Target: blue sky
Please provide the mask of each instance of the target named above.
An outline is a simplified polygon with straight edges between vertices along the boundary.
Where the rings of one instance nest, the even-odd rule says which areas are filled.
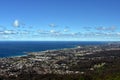
[[[14,40],[28,40],[33,41],[31,40],[40,41],[89,41],[120,41],[120,0],[0,0],[0,40],[4,41],[7,40],[9,41]]]

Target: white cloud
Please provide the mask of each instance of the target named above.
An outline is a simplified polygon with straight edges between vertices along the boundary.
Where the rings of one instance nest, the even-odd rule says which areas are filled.
[[[14,33],[10,30],[5,30],[4,33],[9,34]]]
[[[102,27],[97,27],[96,30],[101,31],[115,31],[117,28],[114,26],[108,27],[104,27],[100,26]]]
[[[0,34],[5,35],[17,34],[17,32],[13,30],[3,30],[5,31],[0,31]]]
[[[96,30],[106,30],[108,28],[104,27],[97,27]]]
[[[7,35],[4,35],[3,38],[7,39],[11,38]]]
[[[72,33],[70,34],[75,36],[76,34],[77,33]]]
[[[16,20],[13,22],[13,26],[16,27],[20,27],[20,24],[18,20]]]
[[[51,23],[53,24],[49,24],[50,27],[56,27],[58,25]]]
[[[117,35],[120,35],[120,32],[117,32]]]
[[[90,31],[92,28],[93,27],[83,27],[86,31]]]
[[[109,26],[108,30],[113,31],[117,30],[116,29],[116,27],[114,26],[110,27]]]
[[[54,30],[50,30],[51,33],[56,33],[56,31]]]
[[[68,29],[64,29],[64,32],[68,32],[69,30]]]
[[[10,30],[6,30],[5,29],[4,34],[16,34],[16,31]]]
[[[26,30],[22,30],[22,31],[17,32],[20,34],[29,34],[30,32]]]

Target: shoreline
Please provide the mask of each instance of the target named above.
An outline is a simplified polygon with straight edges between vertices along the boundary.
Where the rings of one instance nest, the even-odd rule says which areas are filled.
[[[66,48],[54,49],[49,49],[41,51],[37,51],[29,52],[24,52],[23,51],[24,55],[16,55],[5,57],[0,57],[1,58],[11,58],[22,57],[27,56],[31,53],[40,53],[50,51],[55,51],[59,50],[72,49],[79,47],[76,45],[77,46]]]
[[[82,45],[74,45],[70,47],[60,48],[54,49],[50,49],[38,51],[25,52],[20,53],[23,55],[15,55],[14,54],[11,56],[0,57],[1,58],[10,58],[13,57],[11,58],[15,57],[19,57],[28,56],[29,53],[40,53],[48,51],[54,51],[59,50],[72,49],[83,47],[90,46],[99,46],[104,45],[108,44],[107,45],[112,43],[110,42],[111,43],[108,42],[109,43],[99,44],[94,44]],[[23,53],[24,53],[25,54],[23,54]]]
[[[54,51],[53,52],[55,51],[64,50],[77,49],[78,47],[77,45],[76,47],[68,48],[55,49],[50,49],[42,51],[32,52],[31,52],[26,53],[28,57],[30,55],[41,54],[39,53],[43,54],[42,53],[50,52]]]

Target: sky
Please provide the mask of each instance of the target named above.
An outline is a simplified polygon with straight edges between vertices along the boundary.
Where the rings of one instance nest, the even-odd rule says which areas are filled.
[[[0,41],[49,41],[120,41],[120,0],[0,0]]]

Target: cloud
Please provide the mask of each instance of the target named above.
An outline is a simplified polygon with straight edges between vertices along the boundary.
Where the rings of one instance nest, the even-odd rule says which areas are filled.
[[[13,23],[13,26],[16,27],[20,27],[20,22],[17,20],[16,19]]]
[[[19,23],[19,26],[22,26],[23,28],[27,26],[26,25],[25,23]]]
[[[50,34],[50,31],[42,30],[38,30],[38,32],[37,30],[38,34],[44,34],[42,35],[49,34]]]
[[[96,30],[106,30],[106,27],[96,27]]]
[[[65,32],[69,32],[70,27],[66,26],[63,31]]]
[[[51,33],[56,33],[56,31],[54,30],[50,30]]]
[[[2,35],[6,35],[17,34],[17,32],[13,30],[3,30],[5,31],[0,31],[1,36]]]
[[[64,32],[68,32],[69,30],[68,29],[64,29]]]
[[[51,30],[50,29],[50,34],[57,36],[61,34],[63,34],[59,32],[61,31]]]
[[[24,34],[22,35],[26,34],[29,34],[31,32],[27,30],[22,30],[17,32],[19,33],[17,34]]]
[[[3,37],[4,39],[8,39],[11,38],[7,35],[4,35]]]
[[[113,31],[115,31],[117,28],[114,26],[110,27],[109,26],[108,30]]]
[[[7,34],[13,34],[14,32],[10,30],[5,30],[4,33]]]
[[[83,29],[87,30],[85,31],[89,31],[93,28],[89,27],[83,27]]]
[[[71,33],[72,36],[76,36],[76,33]]]
[[[120,36],[120,32],[116,32],[118,33],[116,34]]]
[[[58,25],[51,23],[53,24],[49,24],[50,27],[56,27]]]
[[[50,37],[55,37],[61,35],[59,34],[63,34],[59,31],[53,30],[46,31],[48,30],[38,30],[37,32],[39,33],[36,35],[40,36],[44,36],[47,37],[45,36]]]
[[[115,31],[117,28],[114,26],[110,26],[112,27],[96,27],[96,30],[101,31]]]

